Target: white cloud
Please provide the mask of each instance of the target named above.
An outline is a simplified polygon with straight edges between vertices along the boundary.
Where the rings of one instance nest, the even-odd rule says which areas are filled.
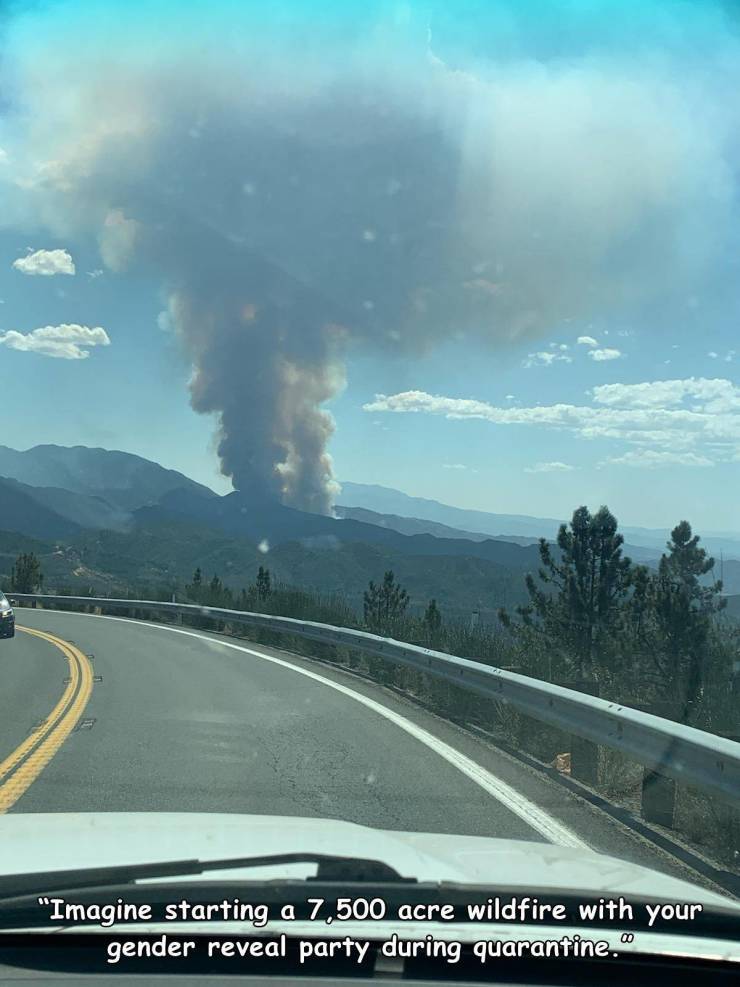
[[[571,357],[561,352],[540,351],[535,353],[529,353],[527,358],[523,363],[524,368],[530,368],[534,366],[548,366],[557,361],[571,363],[572,361]]]
[[[110,345],[110,340],[104,329],[100,327],[91,328],[74,324],[62,324],[58,326],[46,326],[24,334],[13,330],[0,334],[0,344],[12,349],[25,352],[34,352],[48,357],[67,359],[86,359],[89,355],[89,348]]]
[[[713,461],[704,456],[689,452],[676,452],[648,449],[641,449],[637,450],[630,450],[621,456],[608,459],[604,464],[617,465],[625,465],[633,467],[654,469],[665,466],[682,466],[705,467],[714,466]]]
[[[444,469],[453,470],[467,470],[468,468],[465,464],[455,463],[450,464],[446,463],[442,465]]]
[[[687,379],[628,384],[611,384],[595,387],[592,392],[593,404],[581,406],[563,403],[525,407],[507,405],[503,407],[472,399],[446,397],[419,391],[408,391],[389,396],[379,395],[364,407],[365,411],[441,415],[452,420],[478,419],[500,426],[538,426],[570,432],[582,439],[611,439],[639,446],[662,445],[671,453],[700,452],[702,444],[711,445],[713,457],[720,460],[732,459],[740,449],[740,388],[726,380]],[[685,465],[698,465],[687,458]]]
[[[622,356],[621,351],[615,348],[601,348],[599,349],[589,349],[588,356],[593,360],[599,362],[614,360]]]
[[[525,467],[523,472],[530,473],[568,472],[575,470],[574,466],[558,461],[551,462],[539,462],[530,467]]]
[[[104,273],[102,269],[94,269],[94,270],[87,272],[88,277],[92,280],[99,278]]]
[[[598,404],[614,407],[655,408],[671,407],[682,404],[686,399],[693,399],[695,408],[714,413],[729,410],[740,410],[740,388],[727,379],[717,378],[693,378],[667,380],[630,384],[616,383],[596,386],[593,390],[593,397]]]
[[[608,361],[620,358],[623,355],[619,349],[607,347],[600,347],[598,342],[593,336],[587,335],[582,335],[577,338],[577,344],[589,347],[588,354],[589,358],[597,362],[601,362]],[[608,336],[608,330],[604,330],[604,334]]]
[[[27,256],[15,260],[12,265],[14,269],[26,275],[54,276],[59,274],[70,275],[75,275],[75,266],[72,258],[67,250],[63,249],[46,250],[41,249],[29,253]]]

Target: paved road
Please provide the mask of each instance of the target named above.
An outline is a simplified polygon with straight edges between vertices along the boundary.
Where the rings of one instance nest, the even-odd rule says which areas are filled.
[[[94,655],[93,668],[97,681],[83,715],[93,726],[75,730],[9,811],[196,811],[262,813],[339,818],[381,828],[509,837],[544,840],[543,820],[588,846],[684,877],[696,876],[592,807],[495,748],[382,689],[343,672],[262,646],[234,642],[201,632],[184,633],[150,624],[51,611],[19,610],[18,624],[49,632]],[[0,762],[59,700],[67,667],[62,653],[45,640],[19,632],[14,640],[0,642]]]

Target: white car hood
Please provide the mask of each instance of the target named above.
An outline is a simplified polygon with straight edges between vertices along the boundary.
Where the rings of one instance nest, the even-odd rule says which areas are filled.
[[[256,815],[154,812],[150,813],[75,813],[9,814],[0,817],[0,875],[198,859],[203,860],[301,852],[380,859],[404,876],[432,882],[445,881],[521,890],[570,889],[585,893],[632,896],[643,895],[669,900],[698,902],[740,909],[730,899],[672,877],[592,851],[561,847],[544,843],[480,837],[378,830],[334,819]],[[304,865],[283,866],[227,872],[231,877],[251,880],[297,876],[315,872],[315,867]],[[209,872],[202,879],[211,879],[219,872]]]

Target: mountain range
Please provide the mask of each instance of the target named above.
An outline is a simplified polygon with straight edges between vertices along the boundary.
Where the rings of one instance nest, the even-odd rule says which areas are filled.
[[[276,579],[330,593],[341,592],[359,607],[366,584],[391,567],[410,592],[415,608],[423,607],[431,596],[443,601],[449,611],[494,613],[500,605],[510,606],[525,600],[524,575],[538,567],[538,536],[554,537],[559,520],[468,511],[382,487],[345,483],[335,517],[318,516],[234,492],[222,497],[178,472],[133,454],[88,448],[42,445],[23,452],[0,446],[0,576],[8,574],[18,550],[34,550],[40,555],[48,584],[102,592],[182,585],[198,566],[208,575],[216,571],[225,583],[237,589],[253,581],[257,566],[268,564]],[[726,557],[723,564],[727,591],[740,593],[740,562]],[[625,551],[638,561],[656,561],[661,548],[630,544]]]
[[[549,538],[554,539],[560,525],[571,519],[540,518],[524,515],[499,514],[455,507],[425,498],[413,497],[394,489],[376,485],[343,482],[340,498],[343,511],[359,509],[386,515],[393,515],[427,521],[467,532],[467,537],[481,537],[529,539]],[[655,529],[619,524],[628,546],[627,553],[633,558],[657,558],[661,555],[670,536],[670,528]],[[740,532],[710,532],[700,532],[703,546],[717,557],[740,560]],[[675,518],[674,524],[683,519]]]
[[[81,446],[65,447],[48,444],[21,451],[0,445],[0,477],[11,478],[33,487],[62,489],[76,494],[102,498],[110,507],[129,512],[148,503],[154,503],[171,490],[186,489],[207,497],[217,497],[215,493],[208,488],[191,480],[183,474],[133,454]]]

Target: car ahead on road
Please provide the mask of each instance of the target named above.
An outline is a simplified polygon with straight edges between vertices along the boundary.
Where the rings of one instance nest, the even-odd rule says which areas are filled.
[[[5,595],[0,590],[0,638],[12,638],[15,634],[15,617],[13,608]]]
[[[49,983],[91,973],[95,984],[116,980],[115,974],[147,974],[147,981],[221,983],[221,975],[270,987],[294,976],[304,983],[339,984],[380,976],[389,984],[411,979],[419,983],[489,981],[511,984],[635,985],[650,982],[736,984],[740,963],[740,907],[737,902],[681,880],[589,850],[505,839],[379,830],[333,819],[152,812],[0,815],[0,979]]]

